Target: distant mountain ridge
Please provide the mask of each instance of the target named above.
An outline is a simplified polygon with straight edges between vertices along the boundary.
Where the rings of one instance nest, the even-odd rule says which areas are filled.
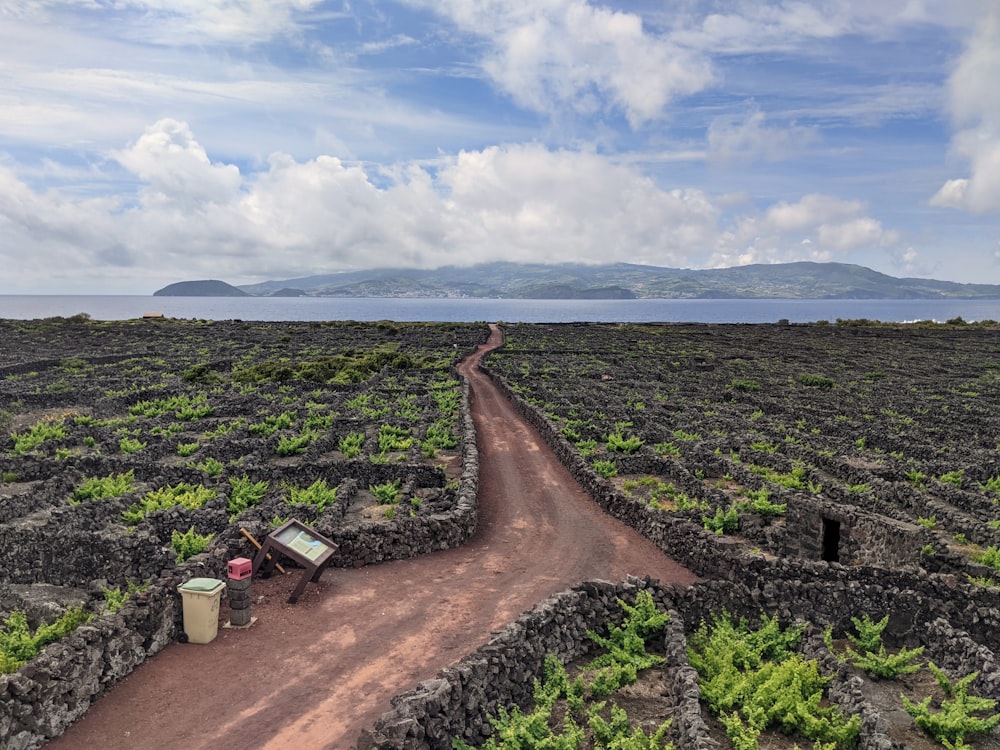
[[[814,299],[899,299],[1000,298],[1000,285],[963,283],[916,278],[896,278],[856,264],[804,262],[761,264],[701,270],[667,268],[623,263],[593,266],[581,264],[527,264],[496,262],[463,267],[447,266],[436,269],[378,269],[309,276],[230,287],[238,293],[261,296],[399,297],[553,299],[631,299],[635,298],[732,299],[791,298]],[[210,282],[179,282],[154,293],[158,294],[206,296],[200,287],[188,287]]]

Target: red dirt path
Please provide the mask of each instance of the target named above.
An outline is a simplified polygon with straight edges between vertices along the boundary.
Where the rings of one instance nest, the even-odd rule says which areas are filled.
[[[319,584],[310,584],[296,606],[285,603],[301,572],[253,583],[252,595],[266,598],[252,609],[259,621],[249,630],[222,629],[210,645],[173,644],[150,659],[95,704],[83,718],[46,746],[52,750],[86,748],[179,750],[312,749],[346,750],[390,706],[389,699],[435,674],[488,640],[491,634],[546,597],[587,579],[619,580],[629,574],[685,584],[696,580],[692,573],[663,555],[654,545],[603,512],[576,483],[536,433],[476,366],[483,353],[501,344],[501,333],[495,327],[488,343],[463,362],[459,369],[469,379],[480,453],[479,527],[471,541],[460,548],[360,569],[327,569]]]

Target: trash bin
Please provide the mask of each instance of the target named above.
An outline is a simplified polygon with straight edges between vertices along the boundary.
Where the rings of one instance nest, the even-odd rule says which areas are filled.
[[[202,644],[211,642],[217,636],[221,594],[225,586],[223,581],[212,578],[193,578],[178,587],[182,600],[184,633],[188,642]]]

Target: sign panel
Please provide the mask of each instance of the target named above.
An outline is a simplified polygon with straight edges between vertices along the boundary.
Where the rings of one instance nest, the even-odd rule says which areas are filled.
[[[323,571],[331,561],[338,545],[296,519],[292,519],[276,529],[264,540],[253,562],[253,573],[262,572],[265,577],[269,576],[278,560],[279,556],[287,557],[305,567],[303,575],[289,599],[289,603],[295,603],[309,581],[318,582]]]

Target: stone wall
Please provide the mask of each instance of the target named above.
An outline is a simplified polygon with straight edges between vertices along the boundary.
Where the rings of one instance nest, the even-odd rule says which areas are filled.
[[[228,559],[250,555],[246,539],[225,518],[224,501],[218,498],[197,511],[178,511],[184,519],[169,516],[176,511],[154,513],[147,528],[124,536],[104,531],[107,513],[120,513],[128,503],[122,499],[102,501],[102,508],[64,507],[74,480],[50,482],[31,476],[45,491],[31,499],[40,520],[36,528],[24,523],[0,527],[0,563],[7,579],[16,584],[42,583],[81,587],[102,579],[114,588],[130,581],[152,581],[141,603],[130,600],[115,613],[99,615],[67,637],[45,648],[40,655],[13,674],[0,675],[0,750],[31,750],[60,734],[102,694],[182,633],[183,613],[177,587],[194,576],[225,579]],[[318,523],[316,528],[340,544],[334,565],[351,566],[403,558],[460,545],[476,531],[479,465],[474,425],[469,408],[469,385],[465,382],[461,404],[463,472],[452,511],[345,529]],[[209,550],[178,566],[163,541],[180,522],[213,528],[228,526]],[[356,492],[357,476],[330,477],[341,482],[345,498]],[[381,469],[364,461],[362,483],[375,476]],[[412,466],[413,481],[430,481],[419,473],[437,471],[428,467]],[[171,481],[186,480],[184,467],[178,467]],[[10,599],[10,586],[5,586],[0,601]],[[65,525],[51,523],[63,515],[67,516]]]
[[[873,707],[866,704],[857,683],[823,644],[818,629],[830,625],[839,636],[851,627],[853,618],[866,614],[875,619],[891,614],[885,637],[892,645],[926,645],[928,654],[956,676],[982,669],[975,689],[985,697],[1000,698],[1000,674],[994,654],[1000,647],[1000,596],[995,589],[967,585],[962,577],[930,573],[920,567],[915,554],[935,537],[927,531],[888,516],[881,517],[820,499],[805,502],[784,531],[784,544],[792,546],[792,536],[806,534],[796,551],[815,560],[822,551],[822,518],[840,521],[844,558],[865,566],[757,555],[731,539],[710,534],[689,518],[669,516],[626,497],[596,474],[545,417],[529,406],[499,378],[493,378],[598,504],[657,544],[666,553],[709,580],[685,589],[632,580],[617,585],[592,581],[549,599],[522,617],[478,651],[393,701],[394,708],[360,736],[356,750],[430,750],[450,748],[451,737],[461,737],[471,744],[481,743],[489,733],[484,717],[499,705],[529,707],[531,682],[539,676],[545,653],[556,653],[564,662],[583,654],[589,646],[584,632],[603,616],[616,623],[608,601],[619,596],[628,599],[641,585],[653,591],[655,601],[674,618],[666,629],[664,646],[671,669],[666,700],[674,719],[672,740],[680,750],[714,747],[697,710],[697,681],[686,659],[686,636],[704,620],[720,610],[753,620],[763,611],[789,624],[808,611],[811,631],[803,649],[834,676],[828,695],[846,712],[862,716],[860,749],[887,750],[898,747],[887,735],[887,724]]]
[[[604,633],[609,623],[620,624],[622,615],[617,599],[632,603],[638,590],[649,590],[657,607],[671,615],[662,639],[667,668],[663,713],[673,718],[669,737],[679,750],[705,750],[716,747],[702,719],[696,675],[686,657],[687,637],[705,620],[722,611],[754,623],[762,612],[779,617],[784,627],[802,621],[795,613],[811,612],[802,647],[805,657],[818,659],[823,673],[833,676],[827,695],[845,714],[862,716],[859,750],[893,750],[899,747],[888,738],[888,722],[863,698],[857,678],[823,645],[822,627],[830,623],[838,637],[852,626],[851,618],[867,614],[875,620],[894,611],[885,636],[889,645],[925,645],[926,655],[955,677],[980,670],[974,689],[985,697],[1000,699],[1000,671],[994,649],[938,614],[949,609],[939,601],[937,589],[902,591],[893,585],[853,581],[847,569],[833,565],[842,585],[792,577],[765,582],[754,574],[745,581],[706,581],[683,589],[634,578],[615,584],[597,581],[587,582],[545,600],[495,636],[488,644],[393,700],[393,709],[360,735],[355,750],[447,750],[456,736],[475,746],[485,741],[491,732],[487,719],[499,706],[531,708],[533,680],[541,678],[545,654],[553,653],[566,663],[591,653],[594,646],[585,633],[589,629]],[[902,608],[897,605],[903,596],[911,602]]]

